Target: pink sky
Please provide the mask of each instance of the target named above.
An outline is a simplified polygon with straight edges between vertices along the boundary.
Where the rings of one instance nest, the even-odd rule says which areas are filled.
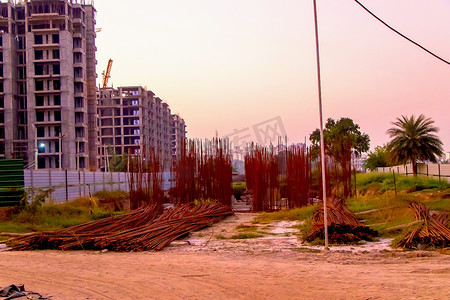
[[[213,137],[216,130],[222,135],[278,116],[282,119],[290,142],[300,142],[319,125],[318,114],[312,0],[226,0],[166,0],[140,1],[98,0],[94,2],[98,11],[97,26],[103,29],[98,35],[97,44],[98,73],[105,69],[109,57],[114,60],[110,81],[116,86],[127,85],[145,85],[171,105],[173,112],[179,113],[187,121],[189,137]],[[371,148],[389,141],[386,131],[399,115],[423,114],[435,120],[445,151],[450,151],[450,66],[437,60],[384,27],[351,0],[318,0],[319,25],[322,61],[324,118],[350,117],[371,137]],[[445,0],[424,1],[414,0],[361,0],[367,7],[395,28],[450,61],[450,2]]]

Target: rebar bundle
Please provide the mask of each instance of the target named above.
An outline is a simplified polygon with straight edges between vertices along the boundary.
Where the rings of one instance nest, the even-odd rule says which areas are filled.
[[[14,250],[56,249],[61,250],[101,250],[106,249],[114,251],[159,251],[176,239],[187,235],[191,232],[199,230],[219,221],[232,213],[228,207],[217,203],[209,203],[195,206],[186,204],[168,210],[158,216],[158,205],[154,204],[141,208],[119,217],[102,219],[53,232],[36,233],[8,241],[9,246]]]
[[[231,207],[232,185],[232,167],[230,150],[228,141],[223,139],[203,140],[190,140],[186,142],[174,167],[173,171],[176,184],[174,194],[176,199],[175,203],[192,203],[196,200],[209,199],[217,200],[225,206]]]
[[[374,237],[378,236],[378,232],[369,228],[358,221],[351,211],[347,208],[343,199],[337,198],[332,198],[327,204],[327,216],[329,239],[332,244],[344,244],[357,242],[363,240],[372,241]],[[324,216],[323,205],[322,203],[314,213],[312,226],[311,230],[304,236],[304,241],[311,242],[317,239],[324,239]]]
[[[288,203],[289,208],[295,208],[305,206],[308,204],[308,198],[310,198],[310,192],[312,188],[311,162],[309,150],[304,146],[294,146],[287,151],[286,162],[287,166],[286,171],[286,179]]]
[[[253,196],[252,203],[252,210],[257,212],[262,211],[271,211],[280,210],[282,207],[280,191],[279,170],[279,161],[273,150],[262,147],[252,147],[249,154],[245,158],[245,168],[247,189],[251,191]]]
[[[433,247],[446,248],[450,243],[450,230],[448,227],[449,223],[448,216],[442,213],[436,214],[431,214],[427,207],[421,203],[412,203],[408,206],[414,213],[417,221],[422,221],[415,228],[410,231],[398,242],[397,246],[405,248],[416,248],[420,244],[424,248],[431,246]]]
[[[147,205],[152,203],[156,203],[161,207],[163,200],[162,175],[164,168],[159,156],[152,147],[146,151],[147,147],[144,147],[144,151],[139,155],[133,155],[129,154],[128,159],[128,168],[130,201],[130,205],[131,209],[136,209],[144,205]]]

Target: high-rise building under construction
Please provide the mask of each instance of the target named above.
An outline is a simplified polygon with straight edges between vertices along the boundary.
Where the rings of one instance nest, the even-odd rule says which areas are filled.
[[[0,3],[0,158],[24,158],[27,165],[35,164],[37,168],[58,168],[71,169],[88,168],[94,171],[97,167],[97,120],[95,38],[96,11],[91,1],[79,0],[29,0],[25,1],[9,1]]]

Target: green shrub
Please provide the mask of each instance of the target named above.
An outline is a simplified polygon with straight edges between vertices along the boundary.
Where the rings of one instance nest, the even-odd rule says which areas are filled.
[[[242,194],[246,189],[246,182],[233,182],[232,184],[234,196],[236,200],[241,200],[241,196]]]

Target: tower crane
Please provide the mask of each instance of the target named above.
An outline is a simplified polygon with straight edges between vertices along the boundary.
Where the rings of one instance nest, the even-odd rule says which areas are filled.
[[[109,59],[106,71],[104,71],[102,72],[103,78],[103,82],[102,86],[104,90],[107,87],[108,81],[110,77],[110,74],[112,66],[113,60],[111,59]]]

